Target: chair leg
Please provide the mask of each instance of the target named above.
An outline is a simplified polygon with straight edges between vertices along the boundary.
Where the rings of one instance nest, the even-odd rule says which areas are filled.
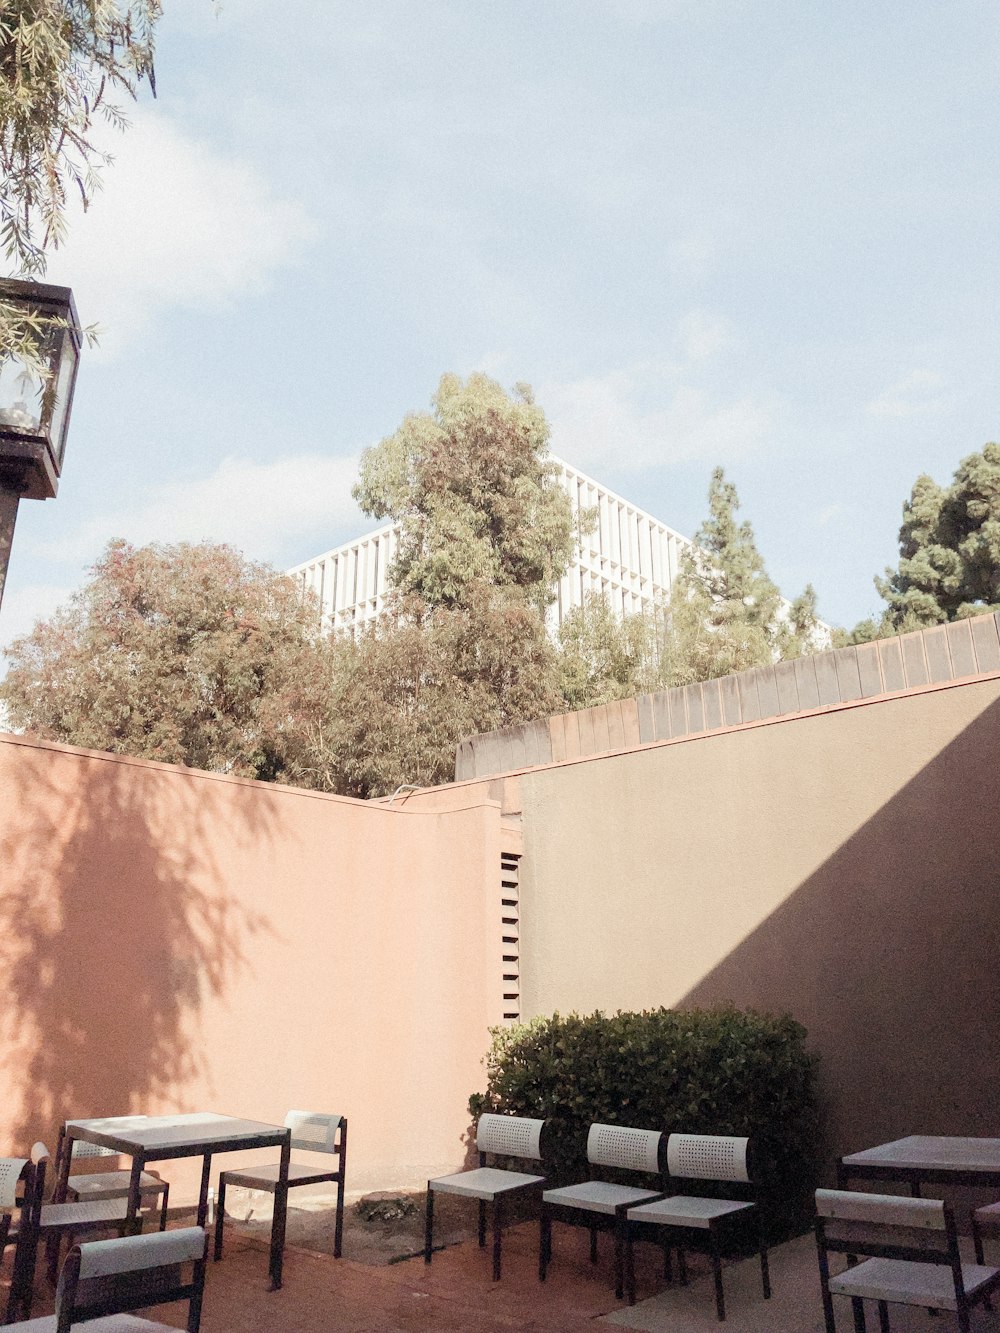
[[[982,1233],[973,1211],[970,1216],[972,1236],[975,1250],[976,1263],[982,1266],[985,1262]],[[993,1311],[993,1305],[990,1296],[986,1295],[983,1299],[984,1308],[988,1311]]]
[[[592,1264],[598,1263],[598,1243],[597,1228],[592,1226],[590,1229],[590,1242],[589,1257]]]
[[[769,1274],[769,1261],[762,1215],[759,1219],[759,1252],[763,1293],[765,1299],[769,1299],[771,1295],[771,1290]]]
[[[546,1212],[543,1204],[539,1222],[539,1280],[544,1281],[546,1277],[547,1267],[551,1257],[551,1218]]]
[[[342,1245],[344,1218],[344,1180],[342,1175],[337,1184],[337,1197],[335,1221],[334,1250],[334,1258],[340,1258],[342,1254]]]
[[[688,1286],[688,1277],[686,1261],[686,1255],[683,1247],[679,1246],[677,1250],[678,1256],[680,1282],[682,1286]]]
[[[498,1195],[493,1202],[493,1281],[499,1281],[501,1274],[501,1257],[503,1214],[503,1200],[502,1195]]]
[[[167,1223],[169,1192],[169,1184],[165,1184],[162,1196],[162,1200],[160,1214],[160,1231],[166,1230]]]
[[[433,1212],[434,1204],[433,1191],[428,1183],[426,1198],[425,1215],[424,1260],[425,1264],[430,1264],[432,1260],[433,1240]]]
[[[624,1296],[624,1235],[626,1227],[624,1211],[615,1217],[614,1238],[614,1261],[615,1293],[617,1300],[622,1300]]]
[[[879,1301],[878,1305],[879,1323],[880,1333],[891,1333],[889,1318],[888,1306],[885,1301]]]
[[[855,1329],[855,1333],[866,1333],[866,1323],[863,1302],[860,1298],[851,1297]]]
[[[225,1211],[226,1187],[226,1176],[223,1171],[219,1178],[218,1196],[216,1206],[215,1232],[213,1260],[217,1261],[221,1259],[223,1250],[223,1234]]]
[[[636,1298],[635,1266],[633,1229],[626,1220],[625,1227],[625,1286],[627,1303],[631,1306],[635,1304]]]
[[[725,1321],[725,1308],[721,1266],[721,1257],[718,1236],[714,1230],[710,1232],[711,1244],[711,1258],[716,1298],[717,1316],[719,1321]]]
[[[663,1275],[666,1282],[672,1285],[673,1277],[672,1249],[670,1244],[668,1235],[663,1241],[664,1258]]]
[[[478,1202],[478,1243],[481,1248],[486,1246],[486,1203],[481,1198]]]

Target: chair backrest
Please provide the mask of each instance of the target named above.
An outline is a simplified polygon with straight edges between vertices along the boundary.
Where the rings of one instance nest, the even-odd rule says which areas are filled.
[[[291,1143],[292,1148],[308,1151],[336,1154],[340,1152],[340,1146],[337,1141],[337,1131],[341,1126],[344,1118],[336,1115],[299,1111],[290,1111],[285,1118],[284,1125],[292,1130]]]
[[[9,1158],[0,1158],[0,1213],[9,1215],[17,1208],[21,1207],[24,1200],[29,1197],[34,1177],[34,1165],[29,1159]],[[22,1181],[25,1182],[21,1200],[17,1199],[17,1188]]]
[[[822,1265],[824,1251],[943,1264],[960,1265],[954,1214],[947,1204],[940,1200],[880,1195],[851,1191],[821,1189],[816,1191],[816,1227]]]
[[[204,1285],[207,1236],[201,1227],[188,1228],[85,1243],[72,1248],[61,1270],[56,1298],[56,1333],[65,1333],[78,1322],[182,1300],[189,1301],[188,1333],[198,1333]]]
[[[660,1131],[648,1130],[597,1123],[590,1125],[588,1134],[587,1149],[588,1162],[593,1166],[611,1167],[652,1174],[659,1174],[661,1170],[661,1147],[663,1135]]]
[[[726,1181],[749,1183],[748,1158],[748,1137],[715,1136],[680,1133],[671,1133],[667,1146],[668,1173],[672,1178]]]
[[[477,1125],[476,1145],[480,1154],[491,1154],[537,1160],[541,1159],[541,1138],[545,1120],[491,1113],[481,1115]]]

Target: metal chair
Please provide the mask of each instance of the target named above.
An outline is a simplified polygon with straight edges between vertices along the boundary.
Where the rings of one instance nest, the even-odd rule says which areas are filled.
[[[69,1176],[67,1195],[69,1200],[76,1202],[124,1198],[128,1197],[131,1172],[126,1169],[82,1174],[76,1173]],[[160,1198],[160,1231],[166,1228],[169,1193],[169,1184],[156,1173],[143,1171],[140,1176],[140,1194],[144,1204],[153,1198]],[[89,1143],[81,1139],[73,1139],[71,1155],[74,1162],[79,1159],[116,1157],[120,1155],[112,1149]],[[55,1179],[59,1180],[61,1164],[66,1142],[66,1132],[64,1124],[60,1131],[56,1154]],[[147,1117],[141,1116],[115,1117],[124,1125],[139,1123]],[[108,1117],[107,1124],[113,1124],[113,1119]]]
[[[341,1258],[346,1156],[347,1118],[335,1115],[290,1110],[283,1123],[292,1130],[291,1147],[298,1150],[327,1153],[338,1157],[338,1167],[332,1170],[293,1162],[289,1165],[288,1188],[335,1181],[337,1188],[334,1246],[334,1257]],[[222,1257],[226,1191],[228,1185],[276,1193],[280,1168],[278,1163],[253,1167],[232,1169],[220,1173],[218,1190],[213,1259],[217,1261]]]
[[[663,1197],[661,1152],[663,1136],[662,1132],[595,1123],[589,1128],[587,1154],[593,1177],[588,1181],[562,1188],[543,1191],[539,1243],[539,1278],[544,1282],[552,1251],[552,1220],[589,1227],[591,1233],[590,1262],[597,1262],[597,1230],[612,1230],[614,1235],[615,1292],[620,1300],[623,1295],[623,1257],[627,1209]],[[659,1188],[653,1189],[619,1185],[596,1177],[594,1169],[617,1168],[657,1177]]]
[[[25,1320],[30,1317],[38,1242],[43,1240],[57,1247],[63,1235],[73,1236],[110,1229],[124,1230],[127,1216],[127,1199],[71,1203],[43,1203],[46,1168],[51,1156],[43,1143],[37,1143],[32,1150],[34,1175],[29,1198],[27,1193],[22,1207],[18,1230],[18,1242],[7,1309],[8,1323],[18,1314]]]
[[[23,1258],[24,1244],[22,1235],[25,1212],[29,1215],[34,1202],[36,1183],[36,1166],[30,1159],[0,1158],[0,1263],[7,1247],[11,1242],[15,1242],[15,1249],[12,1280],[9,1292],[5,1322],[12,1318],[21,1298],[19,1280],[24,1264]],[[12,1225],[15,1211],[20,1215],[18,1225]]]
[[[71,1248],[59,1276],[54,1315],[12,1324],[26,1333],[64,1333],[85,1323],[97,1333],[176,1333],[176,1327],[132,1315],[132,1311],[179,1301],[188,1301],[187,1333],[199,1333],[205,1276],[207,1235],[200,1226],[88,1243]]]
[[[478,1167],[428,1181],[426,1201],[424,1260],[428,1264],[432,1261],[434,1193],[445,1193],[478,1199],[478,1238],[480,1247],[485,1247],[487,1203],[492,1206],[493,1253],[493,1281],[499,1280],[501,1273],[501,1245],[506,1200],[544,1186],[546,1177],[488,1165],[488,1157],[518,1158],[530,1161],[541,1161],[541,1139],[545,1120],[488,1113],[481,1116],[477,1124]]]
[[[817,1191],[815,1225],[822,1299],[827,1333],[836,1333],[833,1295],[851,1299],[856,1333],[865,1333],[864,1300],[878,1302],[880,1333],[890,1333],[888,1305],[899,1304],[956,1312],[960,1333],[971,1333],[970,1309],[1000,1286],[1000,1269],[961,1262],[953,1212],[944,1201],[822,1189]],[[848,1267],[835,1277],[829,1273],[829,1252],[846,1254]]]
[[[721,1232],[755,1217],[764,1298],[771,1296],[767,1252],[763,1232],[763,1220],[755,1197],[732,1200],[696,1193],[673,1195],[629,1209],[626,1215],[626,1259],[629,1304],[635,1304],[633,1240],[656,1236],[668,1253],[671,1245],[678,1250],[681,1281],[686,1284],[685,1248],[701,1249],[706,1240],[713,1271],[718,1320],[725,1320],[725,1305],[721,1269]],[[676,1180],[736,1183],[752,1194],[751,1178],[747,1166],[749,1141],[745,1137],[670,1134],[667,1146],[667,1167],[671,1182]]]

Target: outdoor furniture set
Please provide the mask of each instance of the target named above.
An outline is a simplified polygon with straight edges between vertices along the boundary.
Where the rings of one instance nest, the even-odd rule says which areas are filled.
[[[971,1333],[971,1308],[980,1302],[990,1310],[990,1295],[1000,1287],[1000,1268],[984,1265],[982,1232],[999,1229],[1000,1203],[974,1210],[971,1223],[977,1263],[963,1263],[959,1250],[954,1211],[945,1201],[922,1198],[923,1185],[966,1186],[1000,1188],[1000,1139],[935,1136],[911,1136],[840,1158],[837,1168],[838,1190],[817,1190],[815,1224],[826,1333],[835,1333],[834,1295],[851,1299],[855,1332],[865,1333],[864,1300],[877,1302],[880,1333],[889,1333],[889,1304],[902,1304],[956,1313],[960,1333]],[[852,1179],[897,1180],[909,1185],[911,1197],[851,1191]],[[839,1275],[830,1276],[829,1253],[845,1254],[848,1266]]]
[[[280,1162],[221,1172],[214,1258],[221,1258],[226,1184],[267,1191],[275,1196],[269,1260],[271,1291],[281,1287],[288,1189],[328,1181],[337,1184],[334,1255],[340,1257],[342,1241],[347,1122],[345,1117],[292,1111],[282,1127],[208,1112],[157,1117],[135,1116],[67,1121],[60,1134],[52,1202],[43,1202],[49,1150],[39,1142],[28,1159],[0,1159],[0,1261],[9,1243],[15,1243],[13,1271],[4,1323],[29,1320],[38,1243],[45,1240],[50,1278],[55,1279],[61,1240],[113,1228],[126,1240],[143,1227],[140,1206],[145,1199],[158,1204],[159,1231],[164,1232],[169,1185],[144,1169],[149,1162],[196,1155],[203,1159],[196,1229],[203,1243],[197,1264],[203,1264],[211,1161],[214,1153],[280,1147]],[[130,1170],[70,1176],[71,1161],[92,1156],[131,1156]],[[292,1148],[334,1155],[337,1165],[328,1169],[290,1161]],[[107,1325],[107,1333],[148,1325],[122,1319]],[[48,1329],[50,1324],[33,1320],[25,1327]],[[76,1298],[67,1293],[62,1304],[68,1310]],[[200,1307],[200,1288],[196,1302],[192,1296],[192,1311]],[[92,1323],[95,1333],[103,1333],[103,1324]],[[196,1282],[204,1281],[202,1267],[198,1267]],[[18,1225],[12,1230],[13,1212],[18,1211]],[[92,1254],[94,1246],[79,1247]],[[89,1260],[81,1269],[87,1277]]]
[[[594,1123],[588,1131],[587,1154],[591,1179],[564,1187],[545,1190],[546,1177],[488,1164],[489,1157],[518,1158],[527,1163],[541,1162],[546,1121],[487,1113],[476,1125],[480,1167],[428,1181],[424,1261],[432,1262],[434,1194],[449,1193],[477,1199],[479,1207],[479,1244],[485,1246],[487,1204],[493,1205],[493,1280],[499,1280],[505,1202],[519,1195],[540,1195],[539,1278],[544,1282],[552,1254],[552,1222],[588,1227],[590,1231],[590,1261],[597,1262],[597,1232],[610,1231],[614,1238],[614,1275],[616,1295],[635,1304],[634,1241],[656,1239],[664,1248],[665,1279],[672,1280],[671,1250],[677,1249],[682,1284],[687,1282],[686,1249],[706,1250],[712,1262],[718,1319],[726,1319],[721,1269],[721,1232],[754,1220],[765,1299],[770,1296],[768,1264],[761,1217],[748,1165],[749,1142],[746,1138],[681,1134]],[[645,1179],[644,1185],[623,1185],[603,1178],[609,1169],[634,1173]],[[741,1197],[721,1199],[709,1191],[719,1182]],[[670,1192],[674,1182],[684,1182],[685,1193]]]

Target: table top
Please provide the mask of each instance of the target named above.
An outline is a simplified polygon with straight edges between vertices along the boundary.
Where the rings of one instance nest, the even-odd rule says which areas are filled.
[[[1000,1138],[987,1138],[913,1135],[846,1156],[842,1160],[845,1166],[899,1167],[904,1170],[971,1171],[1000,1172]]]
[[[66,1121],[67,1132],[70,1136],[113,1149],[127,1155],[140,1156],[147,1160],[217,1151],[226,1151],[282,1145],[290,1135],[290,1130],[283,1126],[208,1112],[197,1112],[163,1116],[112,1117]]]

